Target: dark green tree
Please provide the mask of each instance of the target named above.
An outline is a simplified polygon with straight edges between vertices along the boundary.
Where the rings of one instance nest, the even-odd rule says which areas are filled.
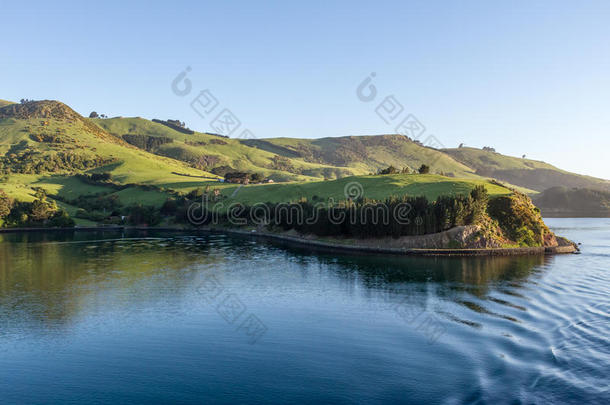
[[[7,217],[10,213],[13,205],[13,200],[10,198],[8,196],[3,190],[0,190],[0,219]]]

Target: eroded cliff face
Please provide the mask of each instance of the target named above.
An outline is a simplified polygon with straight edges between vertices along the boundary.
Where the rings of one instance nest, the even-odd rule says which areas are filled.
[[[487,209],[487,213],[481,217],[477,224],[457,227],[441,233],[411,237],[400,238],[404,247],[421,248],[474,248],[478,249],[487,248],[536,247],[554,247],[571,245],[577,247],[574,243],[564,238],[558,237],[546,226],[538,209],[527,195],[516,192],[509,196],[501,196],[490,200]]]

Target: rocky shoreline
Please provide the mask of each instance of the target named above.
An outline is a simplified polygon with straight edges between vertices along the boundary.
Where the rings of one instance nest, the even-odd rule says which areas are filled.
[[[387,243],[387,239],[357,241],[352,239],[338,240],[324,240],[298,235],[281,234],[254,230],[248,231],[244,230],[212,228],[208,231],[214,232],[258,238],[320,249],[335,251],[346,251],[360,253],[431,256],[500,256],[523,255],[546,255],[575,253],[579,251],[577,245],[565,239],[558,237],[563,242],[555,246],[497,248],[431,248],[395,246]],[[401,239],[415,237],[405,237],[394,240],[399,244]],[[428,237],[433,235],[421,235]]]
[[[255,229],[247,230],[215,227],[195,228],[110,226],[104,227],[46,228],[6,228],[0,229],[0,233],[33,232],[54,232],[81,231],[85,232],[129,230],[146,231],[200,232],[245,236],[328,250],[380,254],[434,256],[495,256],[557,254],[577,253],[579,250],[576,244],[562,237],[556,237],[558,244],[554,246],[528,247],[482,247],[450,248],[446,247],[451,241],[464,240],[477,231],[470,226],[457,227],[441,233],[416,236],[407,236],[395,239],[391,238],[373,239],[322,239],[311,236],[299,235],[295,233],[277,233]]]

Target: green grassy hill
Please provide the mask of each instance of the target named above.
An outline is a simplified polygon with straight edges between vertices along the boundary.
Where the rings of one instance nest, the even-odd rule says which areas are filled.
[[[349,169],[323,164],[307,162],[300,159],[284,158],[272,152],[249,146],[240,140],[222,137],[204,133],[185,134],[159,123],[136,117],[128,118],[94,119],[93,121],[110,133],[122,139],[127,135],[138,135],[167,138],[173,140],[152,150],[155,154],[168,157],[186,162],[192,166],[211,170],[222,175],[227,171],[237,171],[258,172],[276,181],[307,180],[342,177],[356,173]]]
[[[472,169],[441,152],[431,148],[424,147],[400,135],[355,136],[312,139],[278,138],[244,140],[224,138],[209,134],[201,133],[187,135],[161,124],[140,118],[113,118],[93,120],[99,125],[117,137],[129,134],[171,138],[173,142],[160,146],[154,153],[184,161],[196,166],[199,161],[208,169],[227,166],[240,171],[260,172],[276,180],[310,180],[322,178],[332,179],[352,175],[376,173],[381,169],[392,165],[400,169],[407,167],[414,171],[423,164],[430,165],[433,173],[442,173],[456,177],[479,178]]]
[[[54,194],[76,194],[101,191],[75,178],[74,174],[87,173],[110,173],[114,182],[120,184],[141,184],[187,191],[196,187],[202,182],[201,177],[216,178],[213,174],[189,167],[182,162],[158,156],[136,148],[107,132],[89,120],[82,117],[63,103],[45,100],[23,104],[12,104],[0,108],[0,173],[5,174],[0,188],[19,199],[30,199],[33,194],[33,187],[41,187]]]
[[[333,179],[354,175],[374,174],[391,165],[399,169],[406,167],[412,171],[416,170],[423,164],[431,166],[431,173],[440,174],[458,178],[484,179],[488,177],[442,151],[423,146],[401,135],[356,136],[311,139],[275,138],[242,140],[226,138],[204,133],[185,134],[162,124],[137,117],[133,118],[118,117],[109,119],[94,119],[93,121],[118,138],[128,140],[132,136],[162,138],[172,141],[154,147],[150,152],[186,162],[192,167],[204,169],[223,176],[227,171],[259,172],[275,181],[309,181],[323,179]],[[508,184],[525,193],[536,193],[532,189],[513,184],[507,180]]]
[[[13,104],[13,102],[0,99],[0,107],[3,107],[10,104]]]
[[[544,162],[508,156],[494,152],[468,147],[445,149],[443,151],[465,165],[474,169],[476,173],[482,176],[495,178],[499,180],[538,191],[542,191],[552,187],[560,186],[598,189],[603,190],[610,190],[610,181],[572,173],[564,171]]]

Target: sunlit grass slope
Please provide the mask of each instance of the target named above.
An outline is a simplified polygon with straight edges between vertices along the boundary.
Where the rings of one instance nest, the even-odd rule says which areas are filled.
[[[330,181],[304,182],[299,182],[283,184],[268,184],[240,186],[226,184],[222,185],[210,185],[220,189],[222,194],[228,197],[227,202],[237,201],[246,204],[253,204],[263,202],[284,202],[297,201],[304,197],[310,201],[331,199],[336,202],[346,200],[346,195],[356,195],[371,199],[381,200],[393,196],[425,196],[432,201],[441,195],[468,194],[476,185],[484,185],[491,196],[512,194],[510,189],[483,180],[471,179],[459,179],[430,174],[423,175],[417,174],[398,174],[396,175],[354,176]]]
[[[203,177],[216,178],[213,174],[190,167],[183,162],[177,160],[155,155],[131,146],[81,117],[62,103],[51,101],[41,102],[39,110],[31,106],[29,113],[21,110],[13,112],[14,118],[4,108],[0,108],[0,138],[0,156],[14,158],[4,165],[19,165],[27,174],[12,173],[4,176],[1,188],[14,197],[20,199],[28,199],[33,193],[31,187],[41,186],[53,193],[65,193],[69,198],[91,191],[92,187],[75,178],[74,174],[110,172],[114,182],[121,184],[130,184],[151,185],[179,190],[188,190],[200,184]],[[36,169],[36,164],[63,155],[67,155],[85,159],[98,159],[104,163],[97,167],[76,169],[67,167]]]
[[[236,171],[258,172],[277,181],[296,180],[314,180],[318,178],[334,178],[355,173],[349,169],[318,163],[306,162],[301,159],[294,159],[288,158],[285,165],[280,166],[274,161],[275,153],[246,145],[241,140],[221,137],[204,133],[185,134],[161,124],[141,118],[122,118],[98,119],[92,120],[97,124],[109,132],[118,137],[128,134],[171,138],[173,142],[160,146],[155,152],[156,154],[191,163],[203,160],[207,162],[214,162],[210,166],[227,166]]]

